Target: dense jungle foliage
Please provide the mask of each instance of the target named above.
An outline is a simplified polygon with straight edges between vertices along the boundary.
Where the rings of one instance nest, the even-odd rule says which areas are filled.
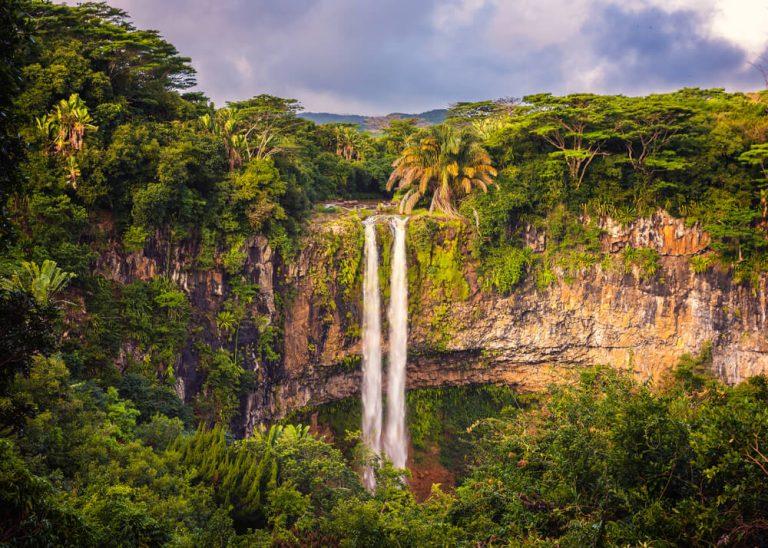
[[[385,197],[388,183],[414,212],[434,204],[433,214],[463,217],[488,290],[509,292],[529,274],[541,287],[600,262],[598,217],[609,215],[623,223],[661,208],[702,225],[713,237],[711,251],[691,266],[698,273],[719,264],[747,282],[766,270],[768,218],[768,95],[692,89],[640,98],[587,95],[531,97],[454,105],[445,126],[421,129],[409,120],[396,120],[377,137],[343,124],[318,125],[295,116],[302,108],[295,100],[262,95],[217,108],[196,90],[192,63],[156,32],[135,28],[126,13],[99,2],[70,7],[37,0],[4,0],[0,10],[0,544],[33,546],[444,545],[558,544],[567,545],[765,545],[768,539],[768,402],[768,383],[761,376],[731,388],[707,377],[708,356],[686,357],[664,386],[650,388],[601,367],[585,372],[577,383],[532,400],[490,390],[476,406],[457,414],[464,392],[410,396],[413,444],[429,446],[449,430],[452,449],[440,457],[462,474],[455,492],[436,490],[421,504],[404,485],[402,473],[375,461],[379,487],[373,495],[363,489],[356,471],[371,458],[359,446],[355,424],[337,431],[334,446],[296,424],[279,424],[237,440],[230,429],[253,378],[243,367],[237,338],[245,320],[259,326],[259,358],[279,363],[279,329],[263,318],[245,318],[257,288],[243,276],[246,239],[262,233],[283,261],[290,262],[315,203],[347,197]],[[103,251],[136,251],[158,240],[196,243],[196,269],[223,268],[230,295],[214,321],[226,344],[215,348],[195,339],[194,308],[187,294],[162,271],[152,280],[120,285],[99,275],[93,266]],[[174,367],[183,348],[192,344],[200,356],[201,393],[178,398]],[[658,260],[650,250],[629,250],[623,260],[653,276]],[[528,224],[547,231],[544,254],[522,247],[521,232]],[[121,369],[115,364],[126,344],[143,356]]]
[[[539,286],[551,283],[553,271],[564,274],[599,263],[597,221],[607,216],[624,223],[661,209],[702,226],[712,237],[711,252],[691,267],[699,273],[719,263],[732,270],[738,280],[753,281],[766,269],[768,222],[768,173],[765,169],[768,93],[734,94],[718,90],[684,89],[677,92],[643,97],[605,96],[582,94],[560,97],[544,94],[517,99],[454,105],[450,121],[479,135],[498,171],[497,192],[477,193],[462,203],[464,214],[477,220],[480,237],[476,248],[491,272],[500,278],[492,284],[503,291],[516,284],[518,272],[537,262]],[[534,261],[521,249],[520,230],[526,224],[547,230],[547,251]]]

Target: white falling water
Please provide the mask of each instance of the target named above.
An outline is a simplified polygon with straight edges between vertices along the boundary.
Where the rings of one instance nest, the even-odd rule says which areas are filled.
[[[387,455],[396,468],[405,468],[407,457],[407,438],[405,424],[405,389],[407,354],[408,319],[407,314],[408,303],[407,288],[407,265],[405,239],[407,218],[394,217],[391,222],[394,233],[392,257],[391,292],[388,316],[390,329],[389,340],[389,358],[387,382],[387,421],[385,433],[384,446]]]
[[[365,222],[365,269],[363,285],[363,331],[362,350],[363,354],[362,383],[362,404],[363,408],[362,431],[364,444],[378,455],[381,450],[382,412],[381,389],[381,324],[380,297],[378,275],[378,251],[376,241],[375,220],[371,218]],[[363,480],[366,488],[372,491],[375,487],[376,482],[372,467],[366,467],[363,474]]]

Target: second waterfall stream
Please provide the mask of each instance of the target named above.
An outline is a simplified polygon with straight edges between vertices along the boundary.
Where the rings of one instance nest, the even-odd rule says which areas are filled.
[[[408,323],[407,267],[405,237],[407,218],[394,217],[391,221],[394,232],[392,259],[392,270],[390,286],[390,300],[388,312],[389,326],[389,357],[387,381],[387,422],[384,443],[386,454],[396,468],[404,468],[407,460],[407,443],[405,425],[405,389],[407,354]]]
[[[407,283],[406,232],[407,217],[387,217],[394,234],[392,253],[390,287],[390,299],[388,308],[389,344],[387,379],[387,410],[383,444],[381,438],[382,423],[381,318],[378,276],[378,253],[375,224],[379,217],[373,217],[365,220],[365,270],[363,284],[363,337],[362,344],[363,360],[361,393],[363,410],[362,429],[364,443],[375,454],[380,454],[383,445],[386,456],[396,468],[404,468],[407,461],[407,445],[405,397],[408,327],[408,306]],[[375,489],[375,478],[372,470],[368,467],[364,471],[364,484],[370,490]]]

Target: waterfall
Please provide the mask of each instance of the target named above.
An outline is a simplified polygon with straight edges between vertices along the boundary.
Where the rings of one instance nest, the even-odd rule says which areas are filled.
[[[406,376],[408,321],[407,312],[407,268],[405,238],[406,218],[393,217],[390,223],[394,231],[394,237],[392,257],[392,269],[390,289],[390,299],[388,312],[389,326],[389,357],[387,383],[387,420],[384,443],[386,454],[396,468],[405,468],[407,457],[407,444],[405,424],[405,384]]]
[[[365,269],[363,285],[363,332],[362,347],[363,357],[362,380],[362,405],[363,409],[362,428],[363,441],[376,455],[380,454],[381,446],[382,412],[381,389],[381,320],[378,269],[379,263],[376,236],[375,218],[365,221]],[[375,477],[371,467],[366,467],[363,474],[363,480],[367,489],[371,490],[375,489]]]
[[[394,233],[388,317],[389,323],[389,354],[387,384],[387,422],[384,437],[384,451],[396,468],[405,468],[407,460],[407,439],[405,423],[405,385],[406,377],[408,322],[407,312],[407,267],[405,239],[407,218],[392,217],[390,223]],[[364,257],[362,350],[363,356],[362,379],[362,431],[363,443],[376,455],[380,455],[382,440],[381,306],[378,273],[379,265],[375,223],[381,217],[370,217],[364,221],[365,237]],[[363,472],[363,483],[370,492],[375,489],[376,482],[374,472],[370,466],[366,466]]]

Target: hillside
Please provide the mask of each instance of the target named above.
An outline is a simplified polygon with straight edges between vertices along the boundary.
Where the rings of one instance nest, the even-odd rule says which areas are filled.
[[[301,118],[310,120],[318,124],[356,124],[360,130],[375,133],[379,132],[390,123],[391,120],[410,119],[416,119],[418,127],[425,127],[431,125],[443,123],[448,112],[448,109],[434,109],[417,114],[399,113],[393,113],[383,116],[368,116],[352,114],[342,114],[307,112],[302,112],[297,115]]]

